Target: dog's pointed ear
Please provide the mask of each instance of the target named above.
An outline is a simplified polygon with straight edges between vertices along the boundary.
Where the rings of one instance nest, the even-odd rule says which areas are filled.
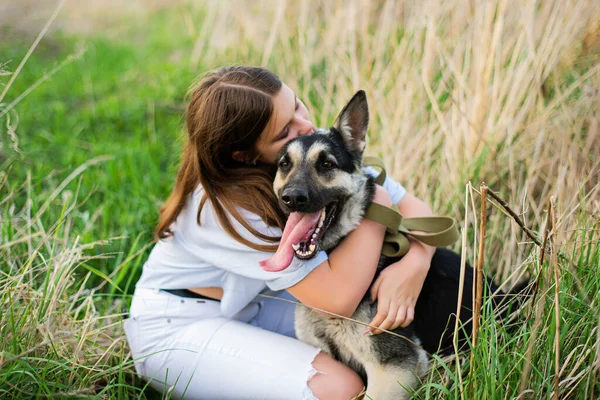
[[[366,136],[369,120],[369,116],[368,105],[366,95],[363,90],[359,90],[346,105],[338,116],[333,127],[341,132],[344,139],[352,148],[362,153],[366,145]]]

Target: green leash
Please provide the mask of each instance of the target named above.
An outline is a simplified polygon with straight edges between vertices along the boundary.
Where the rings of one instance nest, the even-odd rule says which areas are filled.
[[[387,227],[382,250],[382,255],[389,257],[401,257],[409,251],[410,245],[406,234],[428,245],[436,247],[443,247],[453,244],[459,237],[459,232],[455,219],[448,217],[428,217],[404,218],[395,208],[389,208],[376,203],[371,203],[363,217],[382,224]],[[381,160],[375,157],[364,157],[364,165],[372,166],[380,168],[381,172],[375,180],[377,184],[382,185],[386,177],[385,169]]]

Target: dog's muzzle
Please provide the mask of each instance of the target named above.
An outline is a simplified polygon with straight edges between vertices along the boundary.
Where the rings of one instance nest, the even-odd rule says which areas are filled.
[[[286,188],[282,194],[281,199],[290,212],[299,211],[303,211],[309,203],[309,196],[307,191],[303,189],[293,188]]]

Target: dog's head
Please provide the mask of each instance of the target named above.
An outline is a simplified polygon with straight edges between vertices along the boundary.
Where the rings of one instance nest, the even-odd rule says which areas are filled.
[[[365,91],[358,91],[343,109],[331,128],[317,130],[315,134],[299,137],[289,142],[281,149],[278,158],[278,168],[274,184],[274,190],[279,200],[281,208],[289,215],[277,253],[272,257],[261,264],[264,270],[277,271],[288,268],[293,256],[303,259],[309,259],[315,256],[320,249],[331,250],[345,236],[358,225],[366,206],[373,196],[374,190],[372,180],[363,174],[361,167],[369,116]]]

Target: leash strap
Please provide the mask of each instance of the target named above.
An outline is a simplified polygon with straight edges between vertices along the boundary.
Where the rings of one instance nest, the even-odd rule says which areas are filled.
[[[458,228],[455,219],[448,217],[427,217],[405,218],[394,208],[389,208],[376,203],[371,203],[363,217],[382,224],[387,227],[382,250],[383,255],[389,257],[400,257],[406,254],[409,250],[410,244],[406,235],[409,235],[425,244],[436,247],[445,247],[455,242],[459,237]],[[382,171],[375,181],[376,183],[381,185],[385,179],[386,174],[381,160],[375,157],[364,157],[364,164],[381,168]]]
[[[380,174],[375,179],[375,183],[381,186],[384,182],[386,178],[386,171],[382,160],[377,157],[370,156],[366,156],[364,157],[363,158],[363,163],[365,166],[369,166],[376,167],[380,169]]]

